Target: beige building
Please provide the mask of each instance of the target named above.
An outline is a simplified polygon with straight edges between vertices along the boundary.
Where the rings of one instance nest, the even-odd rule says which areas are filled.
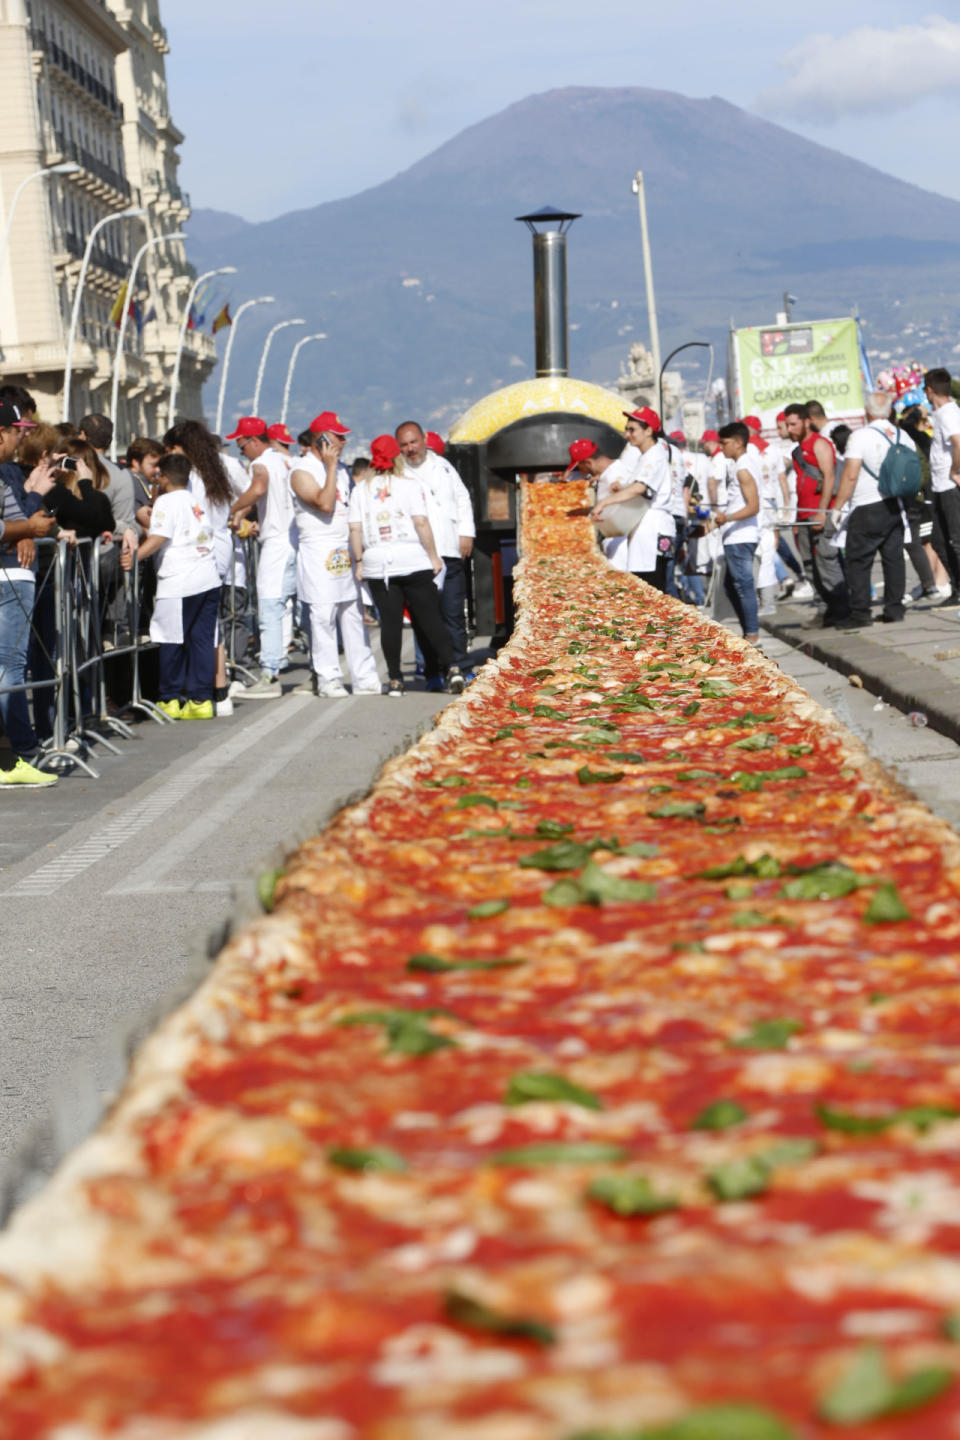
[[[95,223],[130,208],[143,208],[144,216],[110,220],[98,234],[84,288],[78,336],[74,347],[70,419],[94,410],[109,414],[117,328],[111,318],[137,250],[148,239],[177,232],[190,214],[189,199],[178,186],[178,147],[184,138],[170,118],[164,58],[169,49],[156,0],[0,0],[0,215],[5,225],[18,184],[47,167],[70,162],[76,170],[33,180],[24,187],[14,214],[7,259],[0,274],[0,378],[26,386],[37,398],[42,419],[60,420],[70,318],[85,245]],[[172,370],[184,305],[192,282],[181,240],[151,246],[142,262],[122,358],[118,426],[121,448],[133,434],[160,434],[166,428]],[[211,335],[189,332],[181,372],[178,413],[202,416],[201,387],[216,359]]]

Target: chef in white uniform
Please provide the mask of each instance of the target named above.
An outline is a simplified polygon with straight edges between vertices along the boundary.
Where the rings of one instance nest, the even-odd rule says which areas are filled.
[[[660,439],[661,425],[659,414],[645,405],[632,412],[624,412],[627,420],[626,437],[628,444],[638,452],[638,458],[630,472],[630,484],[617,488],[595,506],[594,519],[609,505],[627,500],[645,494],[650,502],[650,508],[628,538],[626,569],[661,591],[666,591],[667,565],[675,543],[676,525],[671,509],[671,474],[666,444]]]
[[[574,472],[596,481],[595,504],[630,484],[630,473],[621,456],[613,458],[601,453],[597,444],[584,436],[569,444],[570,465],[565,473],[568,479]],[[613,568],[624,572],[627,567],[627,535],[604,536],[600,541],[601,549]]]
[[[310,423],[311,444],[304,454],[294,461],[290,479],[298,541],[297,558],[297,592],[302,605],[309,607],[312,664],[318,695],[325,698],[342,698],[348,695],[342,679],[336,630],[339,625],[354,695],[383,693],[364,623],[361,593],[350,554],[348,515],[351,481],[349,471],[339,460],[347,431],[332,412],[324,412]]]

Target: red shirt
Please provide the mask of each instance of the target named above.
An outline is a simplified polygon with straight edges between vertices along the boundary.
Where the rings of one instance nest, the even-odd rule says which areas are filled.
[[[817,440],[823,440],[830,448],[836,464],[836,450],[828,437],[813,432],[793,449],[793,460],[797,481],[797,520],[811,519],[822,506],[823,475],[814,448]],[[833,506],[835,496],[832,494],[828,508]]]

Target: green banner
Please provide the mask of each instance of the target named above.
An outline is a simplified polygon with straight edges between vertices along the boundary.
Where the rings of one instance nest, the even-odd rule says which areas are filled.
[[[766,428],[787,404],[819,399],[830,419],[862,412],[863,400],[857,324],[853,317],[780,327],[752,328],[734,332],[740,393],[739,414],[759,414]]]

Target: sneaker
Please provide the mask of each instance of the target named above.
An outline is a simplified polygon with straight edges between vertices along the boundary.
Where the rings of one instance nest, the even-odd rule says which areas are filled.
[[[777,608],[776,604],[770,604],[762,606],[758,610],[758,616],[764,616],[772,615],[776,614]]]
[[[178,697],[167,701],[159,701],[156,708],[173,720],[178,720],[183,718],[180,702]]]
[[[0,770],[0,786],[18,786],[24,788],[47,788],[58,783],[58,777],[41,771],[20,756],[11,770]]]
[[[448,673],[448,687],[451,694],[459,694],[463,692],[465,685],[464,676],[458,667],[451,667]]]
[[[352,693],[355,695],[380,695],[383,693],[381,681],[377,679],[358,684],[354,684]]]
[[[60,752],[66,752],[70,754],[77,754],[84,748],[82,742],[73,736],[69,736],[60,748]],[[40,743],[39,750],[42,754],[52,751],[55,743],[53,737],[44,740]]]
[[[341,680],[334,679],[322,684],[318,684],[317,694],[322,698],[347,698],[349,693]]]
[[[401,698],[404,694],[404,686],[402,681],[394,680],[390,680],[388,684],[387,692],[388,698]]]
[[[227,697],[231,699],[241,698],[245,695],[247,688],[241,679],[235,679],[230,684],[227,693]]]
[[[212,700],[199,701],[188,700],[182,709],[180,717],[183,720],[206,720],[215,718],[214,704]]]
[[[258,680],[251,686],[245,689],[242,695],[235,698],[262,700],[282,698],[282,688],[278,676],[263,671]]]
[[[232,700],[229,696],[215,702],[215,712],[217,718],[226,718],[234,713],[234,705]]]
[[[800,601],[807,601],[812,600],[815,596],[815,592],[813,586],[805,580],[797,584],[793,592],[793,599]]]
[[[307,695],[315,697],[318,693],[317,680],[316,676],[311,672],[308,677],[293,689],[292,694],[297,695]]]
[[[430,676],[425,679],[425,690],[429,693],[442,693],[444,689],[443,679],[438,675]]]
[[[833,627],[840,631],[856,631],[871,626],[874,622],[872,618],[868,618],[863,620],[857,620],[852,617],[848,616],[833,622]]]

